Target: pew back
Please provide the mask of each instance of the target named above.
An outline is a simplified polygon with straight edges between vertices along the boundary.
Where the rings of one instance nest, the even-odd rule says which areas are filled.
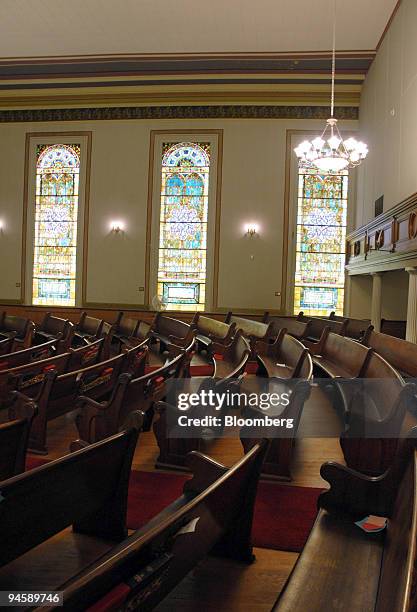
[[[241,331],[243,335],[244,335],[251,339],[264,339],[272,336],[272,323],[264,323],[261,321],[257,321],[233,315],[231,311],[226,315],[225,323],[230,324],[235,323],[236,329]]]
[[[100,337],[102,331],[104,320],[89,316],[85,311],[81,313],[79,322],[75,325],[75,334],[84,337],[92,338],[96,339]]]
[[[417,378],[417,350],[415,344],[389,335],[373,331],[370,331],[363,340],[364,344],[372,349],[381,356],[400,372],[405,374],[405,376],[410,377]]]
[[[36,409],[33,403],[28,402],[19,415],[19,418],[2,424],[0,424],[0,481],[7,479],[15,475],[24,472],[27,447],[31,422]]]
[[[127,591],[125,604],[131,609],[152,610],[190,570],[215,547],[215,553],[248,562],[253,561],[250,534],[257,484],[266,446],[264,442],[256,446],[235,465],[229,469],[199,453],[194,452],[189,454],[189,465],[194,474],[193,478],[186,483],[183,496],[103,557],[64,586],[64,598],[67,610],[71,612],[90,605],[114,589],[128,583],[132,585]],[[194,523],[194,527],[182,534],[180,530]],[[142,572],[146,572],[146,580],[141,579]],[[99,600],[96,607],[102,606]]]
[[[138,435],[136,431],[130,430],[35,469],[1,482],[2,501],[0,511],[2,528],[0,532],[0,568],[71,525],[79,532],[119,540],[126,536],[126,518],[127,484],[132,458]]]
[[[34,323],[29,319],[9,314],[5,311],[3,311],[0,320],[0,333],[12,334],[16,332],[15,340],[16,344],[21,345],[23,349],[30,346],[32,341],[35,328]]]
[[[44,343],[24,349],[10,353],[1,356],[0,363],[0,371],[7,370],[23,365],[48,358],[56,354],[56,350],[57,340],[53,339]]]
[[[264,323],[268,322],[272,324],[272,334],[277,336],[281,329],[286,329],[287,333],[298,339],[301,339],[309,335],[309,330],[311,325],[310,321],[299,321],[296,317],[274,316],[270,316],[269,313],[265,313],[264,318]]]

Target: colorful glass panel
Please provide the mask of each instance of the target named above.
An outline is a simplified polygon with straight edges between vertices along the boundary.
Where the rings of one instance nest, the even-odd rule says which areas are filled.
[[[204,310],[205,302],[207,229],[209,174],[210,170],[210,143],[205,143],[163,143],[159,248],[159,257],[157,287],[157,294],[168,310]]]
[[[348,171],[343,171],[337,174],[316,174],[313,170],[300,169],[298,177],[298,200],[294,313],[302,311],[307,315],[323,316],[334,310],[339,315],[343,315],[346,226],[348,188]]]
[[[80,146],[76,144],[53,144],[37,146],[36,168],[35,230],[33,276],[33,304],[44,305],[75,306],[76,254],[79,184],[80,162]]]

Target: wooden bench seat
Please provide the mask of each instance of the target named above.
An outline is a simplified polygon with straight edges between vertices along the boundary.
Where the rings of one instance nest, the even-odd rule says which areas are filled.
[[[130,373],[123,374],[119,378],[110,397],[105,401],[99,402],[90,397],[80,396],[77,405],[79,412],[76,419],[76,423],[80,438],[70,447],[74,449],[84,442],[91,443],[112,435],[118,431],[120,427],[126,420],[131,412],[140,411],[145,415],[144,430],[149,429],[152,422],[154,403],[163,399],[167,392],[167,381],[174,378],[181,378],[187,373],[187,363],[189,356],[186,351],[177,350],[171,346],[171,355],[163,366],[147,374],[141,374],[134,376]]]
[[[312,349],[314,365],[318,368],[319,374],[334,378],[341,378],[348,379],[357,378],[364,375],[364,370],[369,356],[370,350],[359,343],[329,331],[324,335],[320,345]]]
[[[230,324],[235,323],[237,332],[238,330],[248,339],[251,349],[251,355],[253,360],[256,360],[256,356],[254,347],[254,343],[259,340],[267,340],[273,337],[273,328],[272,323],[264,323],[261,321],[257,321],[234,315],[230,310],[225,319],[225,323]]]
[[[35,325],[30,319],[14,315],[7,314],[4,310],[0,316],[0,335],[13,336],[14,340],[15,350],[18,348],[26,348],[31,346],[35,329]]]
[[[369,319],[362,320],[349,317],[344,317],[336,315],[334,311],[330,313],[328,319],[342,322],[347,321],[344,335],[350,338],[361,341],[373,328]]]
[[[272,316],[267,312],[265,312],[263,318],[263,323],[271,323],[273,336],[277,336],[282,329],[285,329],[288,334],[300,340],[309,336],[309,329],[311,325],[310,321],[302,321],[298,320],[297,316]]]
[[[303,344],[293,337],[287,334],[285,329],[281,329],[276,339],[273,343],[258,341],[255,345],[257,359],[260,365],[260,374],[265,373],[268,377],[291,378],[302,378],[307,380],[311,380],[313,370],[312,361],[307,348]]]
[[[97,399],[103,398],[112,392],[121,374],[128,372],[135,374],[143,372],[145,365],[146,353],[141,346],[124,352],[107,360],[83,369],[58,375],[55,370],[48,370],[44,375],[41,382],[37,381],[29,386],[18,385],[18,390],[11,393],[15,400],[9,408],[10,418],[14,418],[16,408],[22,402],[26,402],[28,397],[35,401],[38,411],[32,423],[29,444],[30,451],[46,455],[47,422],[76,409],[77,398],[82,395]]]
[[[101,336],[104,322],[103,319],[99,319],[91,316],[89,316],[85,311],[81,313],[79,321],[75,326],[74,335],[74,342],[79,343],[91,342],[100,338]]]
[[[248,563],[254,561],[250,536],[255,498],[260,469],[265,451],[265,443],[260,443],[230,469],[199,453],[192,453],[189,458],[189,466],[194,476],[184,485],[184,494],[144,526],[100,556],[96,561],[77,573],[63,584],[61,577],[57,581],[45,573],[53,590],[63,590],[66,611],[71,612],[87,609],[95,603],[95,609],[102,609],[118,594],[118,607],[126,609],[151,610],[210,552]],[[30,571],[28,562],[19,582],[23,589]],[[0,571],[0,585],[2,585],[2,571],[7,572],[7,567]]]
[[[116,320],[113,326],[112,334],[114,339],[120,343],[132,346],[145,340],[150,335],[151,326],[148,322],[138,319],[134,319],[127,317],[123,312],[119,312]]]
[[[56,347],[57,352],[66,352],[72,344],[75,331],[75,325],[67,319],[57,317],[48,312],[45,315],[40,325],[35,328],[34,344],[42,344],[51,340],[57,340]]]
[[[329,491],[319,497],[319,513],[308,540],[285,586],[273,608],[274,612],[397,612],[414,612],[417,608],[417,592],[414,587],[417,576],[416,550],[417,532],[416,508],[417,498],[417,453],[407,440],[406,450],[397,456],[395,465],[381,479],[374,479],[339,465],[330,463],[322,465],[321,476],[331,484]],[[389,518],[387,530],[372,535],[363,531],[353,523],[370,515],[384,516]]]
[[[231,343],[227,345],[221,343],[213,342],[212,347],[212,351],[214,362],[214,367],[213,378],[218,379],[238,378],[243,375],[251,353],[250,346],[239,330],[235,335]]]
[[[303,343],[305,343],[308,348],[314,348],[323,338],[323,336],[327,330],[336,334],[344,336],[347,324],[347,320],[340,321],[323,318],[306,316],[302,313],[299,313],[298,318],[299,321],[310,322],[308,333],[303,339]]]
[[[97,444],[4,481],[1,484],[2,497],[1,510],[2,527],[0,535],[0,583],[2,588],[12,583],[21,585],[23,591],[36,582],[40,589],[50,586],[53,591],[61,584],[55,582],[58,576],[65,582],[73,576],[73,569],[77,573],[116,543],[127,537],[126,521],[127,491],[132,459],[139,432],[131,429]],[[71,525],[78,538],[80,546],[76,546],[66,555],[53,554],[53,548],[42,546],[54,536],[58,536]],[[46,566],[50,569],[49,573],[42,573]],[[57,552],[62,553],[63,549],[58,546]],[[93,556],[91,548],[95,549],[97,554]],[[103,545],[97,546],[100,540]]]
[[[161,313],[157,313],[152,323],[150,333],[153,338],[159,341],[161,353],[165,350],[168,345],[175,344],[179,346],[187,346],[192,337],[194,340],[194,329],[186,322],[168,316]]]
[[[228,344],[232,339],[234,335],[236,327],[235,323],[228,324],[218,320],[207,317],[196,312],[192,321],[191,326],[196,332],[196,337],[198,349],[210,350],[211,343],[214,341],[219,343]]]
[[[35,395],[46,374],[50,370],[54,370],[57,374],[61,374],[81,369],[94,364],[102,360],[104,337],[90,344],[80,347],[76,349],[70,348],[68,352],[53,356],[46,359],[38,360],[13,368],[5,370],[0,370],[0,407],[4,407],[9,403],[11,391],[18,389],[30,388],[30,394]]]

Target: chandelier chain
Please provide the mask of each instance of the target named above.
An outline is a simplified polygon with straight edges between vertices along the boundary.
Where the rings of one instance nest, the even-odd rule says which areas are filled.
[[[333,29],[332,50],[332,54],[331,87],[331,117],[334,118],[334,108],[335,86],[335,56],[336,34],[336,0],[333,0]]]

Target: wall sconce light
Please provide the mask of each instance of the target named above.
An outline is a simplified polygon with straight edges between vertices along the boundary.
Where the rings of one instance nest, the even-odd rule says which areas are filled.
[[[0,232],[2,232],[4,228],[4,224],[3,220],[0,220]]]
[[[110,225],[111,229],[112,232],[116,233],[120,233],[124,231],[124,224],[123,222],[119,220],[114,220],[116,221],[111,221]]]
[[[259,226],[256,224],[247,224],[245,227],[245,229],[246,235],[252,237],[256,235],[259,231]]]

